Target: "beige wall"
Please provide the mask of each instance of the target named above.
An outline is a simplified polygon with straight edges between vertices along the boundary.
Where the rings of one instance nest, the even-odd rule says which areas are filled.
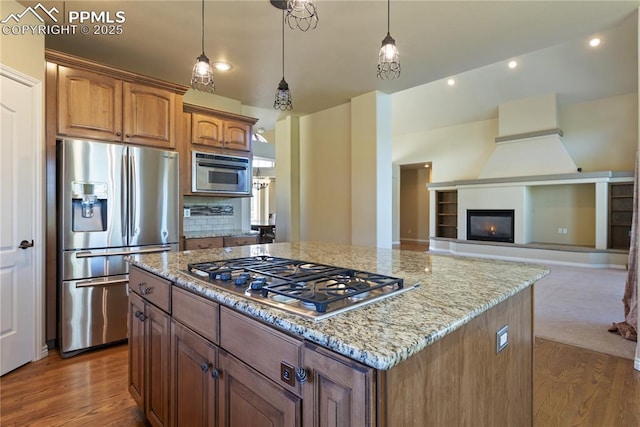
[[[600,171],[604,170],[625,171],[633,170],[638,138],[638,97],[637,93],[599,99],[595,101],[569,105],[559,110],[560,128],[564,131],[563,144],[578,167],[582,167],[583,172]]]
[[[608,170],[625,171],[633,170],[633,165],[638,137],[638,108],[637,93],[599,99],[591,102],[574,104],[559,109],[559,126],[564,131],[563,143],[577,165],[583,168],[583,172]],[[433,165],[432,178],[433,182],[444,182],[477,178],[495,146],[495,138],[498,134],[497,118],[438,129],[427,129],[409,134],[394,134],[393,161],[401,165],[431,161]]]
[[[8,35],[0,34],[0,62],[3,64],[37,79],[44,83],[45,77],[44,44],[44,36],[34,35]],[[0,3],[0,17],[4,18],[11,13],[18,13],[23,11],[25,7],[15,1],[9,0],[2,0]],[[27,15],[21,23],[34,24],[39,24],[35,17]]]
[[[595,184],[582,184],[580,185],[555,185],[531,187],[532,225],[532,242],[538,242],[587,246],[594,247],[596,223],[595,212]],[[558,234],[558,228],[563,228],[567,230],[567,234]]]
[[[429,220],[430,216],[429,201],[429,195],[426,185],[429,181],[430,175],[430,170],[425,168],[419,169],[402,168],[400,178],[400,240],[429,242]]]
[[[494,139],[497,134],[497,118],[438,129],[425,129],[419,132],[408,134],[397,134],[393,136],[393,162],[401,165],[423,162],[432,162],[432,182],[445,182],[464,179],[475,179],[480,173],[494,146]]]
[[[317,240],[344,243],[351,243],[351,129],[350,104],[344,104],[339,106],[300,118],[300,239],[304,241]]]

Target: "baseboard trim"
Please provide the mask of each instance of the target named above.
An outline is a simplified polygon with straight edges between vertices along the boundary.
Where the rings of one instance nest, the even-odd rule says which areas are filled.
[[[399,243],[404,242],[416,243],[425,244],[429,244],[430,240],[428,239],[419,239],[405,238],[401,238]]]
[[[48,355],[48,347],[46,344],[42,346],[40,353],[40,359],[46,358]]]

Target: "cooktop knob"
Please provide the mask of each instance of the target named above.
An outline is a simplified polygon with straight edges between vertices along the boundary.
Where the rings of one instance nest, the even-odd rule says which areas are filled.
[[[251,282],[250,287],[253,290],[259,290],[263,288],[266,284],[266,279],[263,277],[257,277]]]
[[[242,276],[237,277],[234,282],[236,286],[242,286],[246,284],[248,279],[249,278],[244,276],[240,275]]]
[[[224,281],[228,281],[231,280],[231,274],[230,272],[226,272],[224,273],[220,273],[217,277],[217,279]]]

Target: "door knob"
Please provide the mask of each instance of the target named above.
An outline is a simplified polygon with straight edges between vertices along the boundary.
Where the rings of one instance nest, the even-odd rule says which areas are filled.
[[[18,247],[18,248],[23,249],[23,250],[34,246],[34,242],[32,239],[30,243],[26,240],[22,240],[24,241],[21,241]]]

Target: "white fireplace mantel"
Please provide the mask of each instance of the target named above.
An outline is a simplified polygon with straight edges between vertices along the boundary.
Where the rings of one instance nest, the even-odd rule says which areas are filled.
[[[430,205],[436,207],[436,191],[457,190],[457,243],[472,242],[467,240],[467,225],[466,213],[468,209],[514,209],[514,244],[520,247],[533,244],[562,243],[549,241],[539,241],[541,233],[534,230],[534,216],[543,208],[535,205],[541,201],[533,195],[540,189],[547,186],[570,185],[581,185],[589,190],[589,207],[585,210],[584,206],[576,206],[573,216],[589,217],[581,223],[590,224],[587,230],[569,230],[581,235],[571,236],[575,239],[586,238],[590,242],[583,245],[598,250],[606,250],[608,238],[608,222],[609,184],[617,182],[633,182],[633,172],[600,171],[596,172],[490,178],[434,183],[426,184],[430,194]],[[430,216],[430,232],[432,247],[442,247],[442,242],[436,242],[436,214]],[[482,252],[487,250],[487,245],[466,245],[466,247],[473,247]],[[593,185],[592,190],[588,185]]]

